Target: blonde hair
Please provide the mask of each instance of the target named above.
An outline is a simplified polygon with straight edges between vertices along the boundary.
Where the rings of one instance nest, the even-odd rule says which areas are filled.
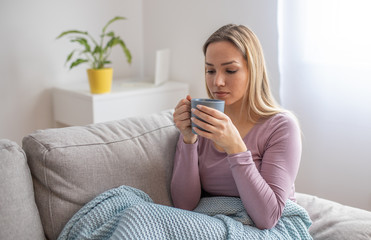
[[[229,24],[220,28],[209,37],[203,46],[203,52],[205,56],[209,44],[220,41],[228,41],[235,45],[241,52],[247,63],[247,67],[249,70],[249,79],[244,97],[241,111],[247,110],[248,118],[255,123],[261,118],[266,118],[280,112],[284,112],[284,111],[275,100],[271,92],[268,79],[265,61],[261,45],[256,35],[248,28],[242,25]],[[206,86],[207,92],[209,97],[212,98],[211,93]]]

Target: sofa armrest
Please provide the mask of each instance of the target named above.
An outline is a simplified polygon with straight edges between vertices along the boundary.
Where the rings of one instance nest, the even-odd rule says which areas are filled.
[[[35,202],[34,192],[32,182],[31,176],[24,152],[16,143],[5,139],[0,139],[0,239],[29,239],[44,239],[44,234],[39,215]]]
[[[315,240],[330,239],[344,240],[353,239],[361,240],[363,239],[367,240],[371,239],[371,212],[364,210],[340,204],[336,202],[310,195],[301,193],[296,193],[297,199],[297,203],[307,210],[313,223],[309,229],[310,233]]]
[[[127,185],[144,190],[157,204],[172,205],[170,194],[170,183],[173,159],[179,134],[173,123],[171,110],[147,116],[131,118],[85,126],[80,126],[36,131],[23,139],[23,149],[25,150],[34,181],[36,202],[39,210],[45,233],[48,239],[56,239],[66,223],[82,206],[99,194],[109,189],[123,185]]]

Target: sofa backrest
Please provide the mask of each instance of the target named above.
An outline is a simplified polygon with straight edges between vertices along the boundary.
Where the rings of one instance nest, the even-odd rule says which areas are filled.
[[[109,189],[123,185],[127,185],[138,188],[144,191],[157,203],[171,206],[170,185],[174,154],[179,133],[175,127],[172,118],[172,111],[169,110],[158,114],[84,126],[42,130],[36,131],[23,139],[23,148],[26,153],[34,184],[35,197],[46,236],[49,239],[56,239],[66,223],[82,206],[99,194]]]
[[[27,165],[26,157],[24,151],[14,142],[4,139],[0,139],[0,239],[42,239],[44,238],[38,210],[36,206],[30,171]]]

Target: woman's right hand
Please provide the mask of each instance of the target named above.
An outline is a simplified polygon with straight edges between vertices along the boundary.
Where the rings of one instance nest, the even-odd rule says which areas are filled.
[[[176,107],[175,108],[173,115],[173,119],[176,127],[179,129],[183,136],[183,141],[188,144],[192,144],[196,142],[197,138],[197,135],[192,132],[191,121],[191,98],[188,94],[185,99],[180,100]]]

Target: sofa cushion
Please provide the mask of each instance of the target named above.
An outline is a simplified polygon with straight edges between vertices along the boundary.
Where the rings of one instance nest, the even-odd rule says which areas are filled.
[[[26,157],[22,149],[15,143],[11,141],[3,139],[0,139],[0,239],[43,239],[44,236],[39,215],[35,202],[34,193],[30,171],[27,164]]]
[[[371,212],[343,205],[335,202],[310,195],[301,193],[297,193],[297,200],[298,204],[305,208],[308,212],[313,223],[309,229],[310,233],[314,240],[322,240],[329,239],[344,240],[353,239],[362,240],[371,239]]]
[[[99,194],[109,189],[122,185],[126,185],[141,189],[145,192],[157,203],[171,206],[170,187],[170,180],[172,172],[172,163],[179,134],[173,123],[171,110],[161,113],[143,117],[131,118],[115,121],[84,126],[55,129],[39,130],[23,139],[23,147],[26,153],[34,181],[36,202],[39,209],[46,236],[50,239],[56,239],[67,221],[85,204]]]

